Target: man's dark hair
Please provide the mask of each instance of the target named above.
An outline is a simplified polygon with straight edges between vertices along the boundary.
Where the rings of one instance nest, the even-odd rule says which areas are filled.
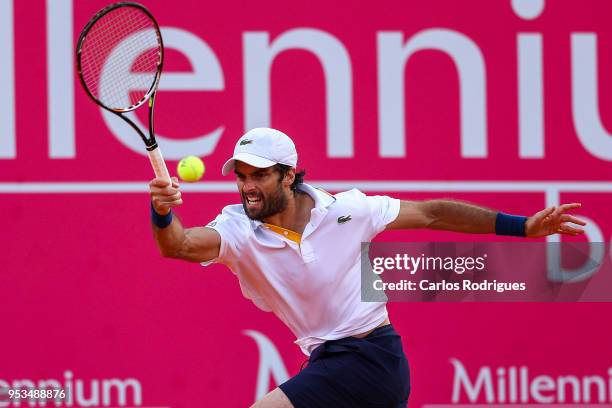
[[[303,184],[306,171],[304,170],[300,170],[302,171],[296,172],[294,181],[290,187],[292,191],[296,191],[299,184]],[[292,167],[278,163],[272,167],[279,173],[279,182],[283,180],[285,176]]]

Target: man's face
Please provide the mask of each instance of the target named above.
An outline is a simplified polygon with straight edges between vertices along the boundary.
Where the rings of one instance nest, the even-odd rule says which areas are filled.
[[[279,174],[273,167],[263,168],[258,168],[236,160],[235,171],[238,189],[241,195],[241,199],[245,212],[251,219],[258,220],[262,220],[282,211],[287,207],[287,197],[284,189],[282,180],[279,180]]]

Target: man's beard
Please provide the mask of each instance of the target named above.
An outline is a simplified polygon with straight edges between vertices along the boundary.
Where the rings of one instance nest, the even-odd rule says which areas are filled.
[[[277,189],[273,192],[268,194],[259,194],[257,198],[260,198],[262,205],[260,209],[256,210],[249,210],[247,206],[247,201],[245,193],[241,193],[241,198],[244,210],[248,217],[251,219],[260,221],[285,210],[288,204],[287,198],[282,188],[282,185],[279,181]]]

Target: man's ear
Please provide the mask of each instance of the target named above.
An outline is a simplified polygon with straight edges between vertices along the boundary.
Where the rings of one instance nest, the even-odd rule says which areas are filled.
[[[295,179],[295,175],[296,173],[295,168],[291,168],[285,175],[284,179],[283,180],[283,185],[287,187],[290,187],[293,183]]]

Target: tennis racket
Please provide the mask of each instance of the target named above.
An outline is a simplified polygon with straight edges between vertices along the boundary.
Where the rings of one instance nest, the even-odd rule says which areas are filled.
[[[108,6],[100,11],[86,24],[79,37],[76,50],[77,71],[82,85],[87,93],[98,105],[120,117],[136,131],[143,141],[156,176],[170,181],[170,177],[154,134],[154,110],[155,96],[162,70],[164,53],[163,41],[159,27],[152,14],[141,4],[129,2],[120,2]],[[148,137],[126,114],[146,104],[148,105]]]

